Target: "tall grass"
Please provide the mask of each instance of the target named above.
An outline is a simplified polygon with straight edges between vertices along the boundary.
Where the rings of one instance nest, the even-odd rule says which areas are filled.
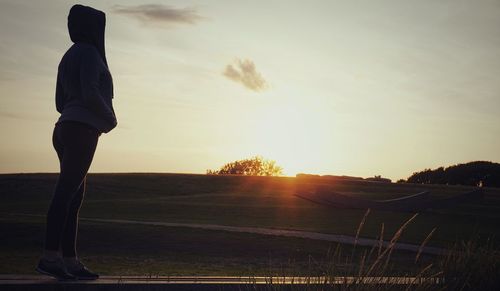
[[[483,241],[480,240],[479,236],[475,236],[467,241],[460,241],[451,246],[439,262],[439,266],[443,273],[444,279],[449,290],[500,290],[500,251],[495,243],[493,238],[489,238]]]
[[[320,263],[310,256],[308,270],[300,270],[290,262],[290,266],[279,271],[270,272],[264,286],[255,284],[239,288],[242,290],[389,290],[500,290],[500,253],[492,238],[483,243],[477,238],[464,242],[457,243],[447,249],[444,253],[424,262],[421,260],[423,250],[437,229],[432,229],[420,245],[415,257],[411,270],[403,272],[394,268],[394,254],[397,244],[405,230],[418,215],[418,212],[404,222],[390,239],[388,244],[384,246],[384,226],[382,222],[378,243],[369,248],[356,248],[357,242],[370,210],[368,208],[357,229],[354,244],[349,252],[344,252],[341,243],[329,249],[324,259]],[[293,284],[283,284],[286,277]]]

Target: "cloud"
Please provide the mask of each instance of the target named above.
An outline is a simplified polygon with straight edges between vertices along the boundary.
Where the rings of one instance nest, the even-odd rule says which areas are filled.
[[[0,118],[4,118],[19,119],[24,119],[24,116],[20,115],[21,114],[12,113],[8,112],[0,111]]]
[[[245,60],[237,59],[234,64],[228,64],[224,70],[223,75],[236,82],[240,83],[250,90],[257,91],[261,91],[267,89],[268,85],[266,81],[259,72],[256,71],[254,62],[247,59]]]
[[[116,5],[113,8],[113,12],[133,17],[142,21],[145,23],[150,23],[154,22],[167,25],[174,24],[193,24],[205,18],[201,16],[192,8],[183,8],[181,9],[172,7],[167,5],[157,4],[145,4],[143,5],[132,6]]]

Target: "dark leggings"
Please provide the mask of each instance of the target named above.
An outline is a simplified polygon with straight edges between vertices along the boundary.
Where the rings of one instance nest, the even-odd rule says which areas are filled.
[[[67,121],[56,124],[53,134],[53,145],[57,153],[60,163],[60,173],[49,209],[47,216],[45,249],[52,251],[62,251],[63,257],[76,257],[76,240],[78,228],[78,214],[84,197],[86,180],[86,175],[91,164],[97,144],[99,135],[98,131],[91,126],[78,122]]]

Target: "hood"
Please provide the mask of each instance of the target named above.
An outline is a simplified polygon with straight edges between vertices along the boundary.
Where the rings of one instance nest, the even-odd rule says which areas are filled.
[[[107,67],[107,62],[105,52],[105,37],[104,39],[106,19],[105,13],[99,10],[90,7],[77,4],[71,7],[68,17],[68,28],[71,40],[75,43],[84,42],[92,45],[96,47]]]

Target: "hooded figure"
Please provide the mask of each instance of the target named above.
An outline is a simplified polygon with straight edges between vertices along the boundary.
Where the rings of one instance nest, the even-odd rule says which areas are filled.
[[[68,28],[70,37],[74,44],[66,53],[59,64],[56,91],[56,108],[61,114],[58,122],[69,120],[85,123],[95,128],[101,133],[106,133],[113,129],[117,123],[112,104],[113,92],[112,78],[109,71],[105,51],[105,28],[106,20],[104,12],[82,5],[74,5],[70,10],[68,17]]]
[[[107,65],[104,42],[105,14],[99,10],[80,5],[76,5],[71,8],[68,18],[68,28],[71,39],[74,43],[66,52],[59,63],[55,96],[57,112],[62,113],[55,126],[52,139],[60,164],[60,173],[47,215],[46,236],[43,255],[36,268],[38,272],[64,280],[81,279],[96,279],[100,276],[86,268],[77,255],[78,214],[84,198],[87,173],[91,165],[100,135],[111,131],[117,124],[112,104],[113,92],[112,78]]]
[[[71,8],[68,17],[68,28],[71,40],[75,43],[83,42],[93,45],[98,51],[103,61],[107,66],[107,62],[105,52],[105,21],[106,23],[105,13],[90,7],[77,4]]]

